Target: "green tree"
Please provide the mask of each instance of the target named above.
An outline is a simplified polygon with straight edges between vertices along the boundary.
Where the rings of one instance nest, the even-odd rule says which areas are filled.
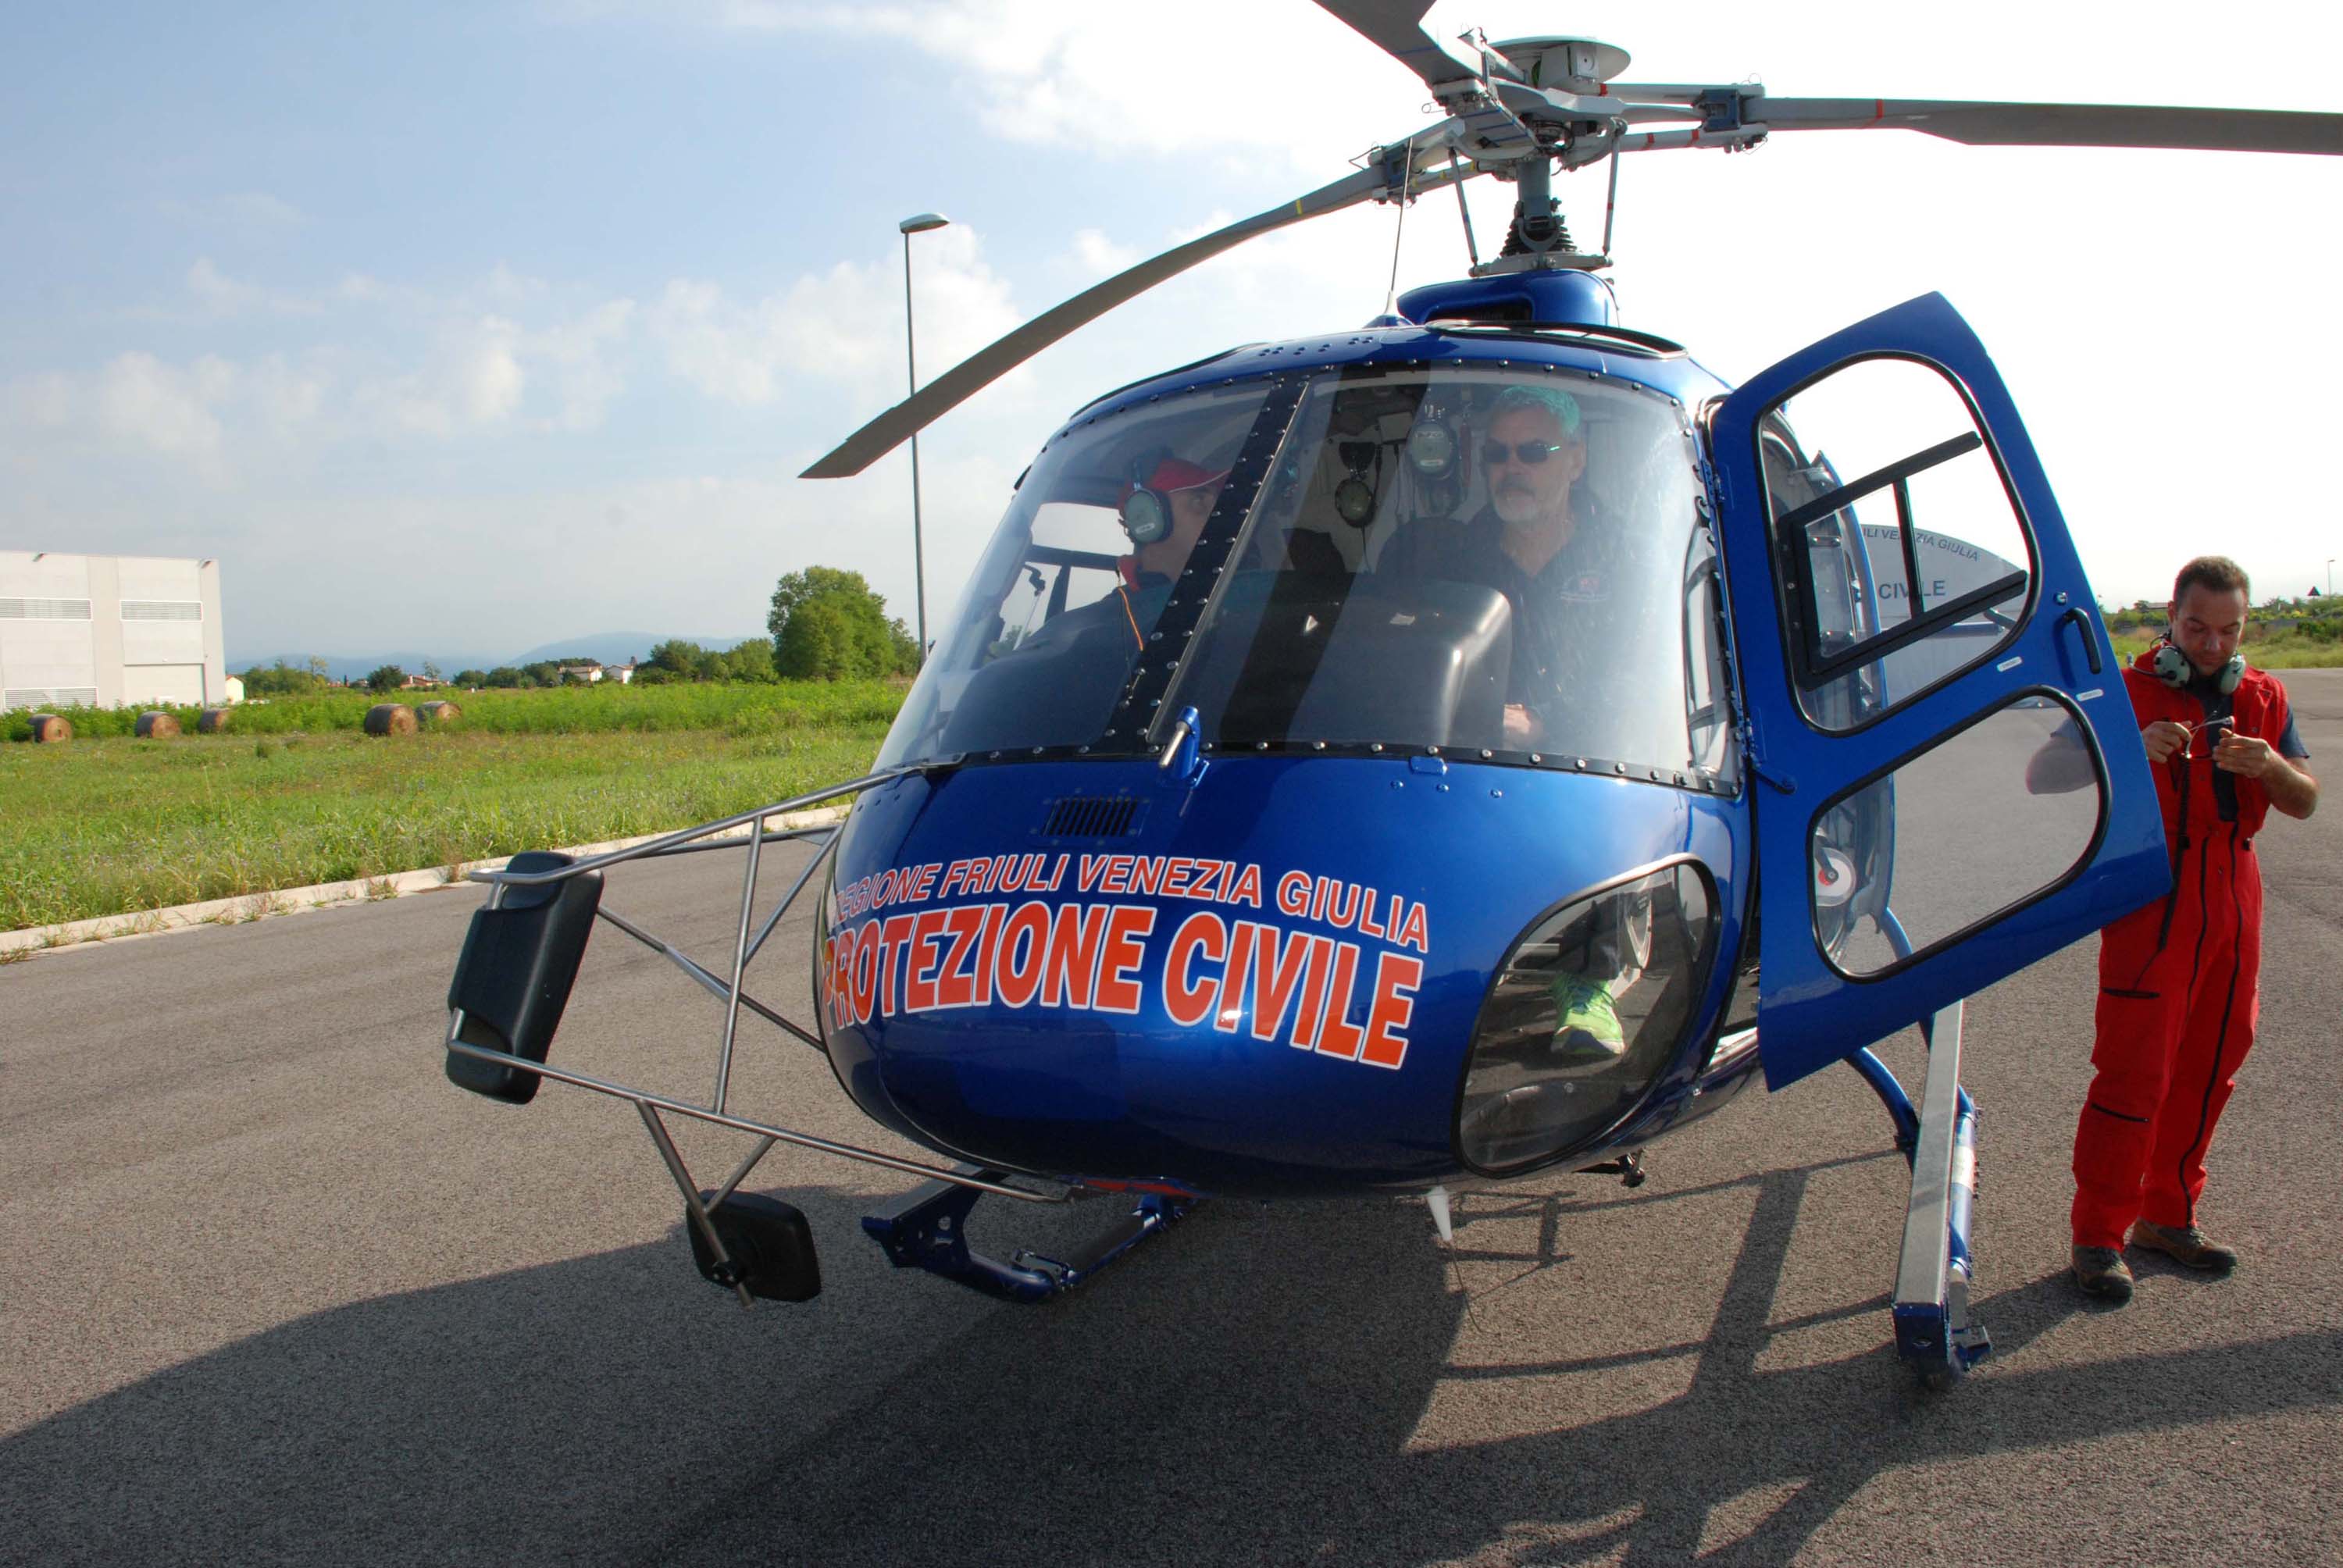
[[[868,667],[857,645],[856,630],[846,608],[834,598],[818,598],[797,606],[787,618],[777,639],[776,667],[782,678],[797,679],[838,679],[865,674]]]
[[[403,687],[407,678],[406,672],[398,666],[387,664],[373,670],[367,678],[367,684],[370,689],[379,693],[397,690]]]
[[[921,664],[921,651],[916,639],[910,629],[899,617],[888,621],[891,664],[885,674],[914,674]]]
[[[859,573],[821,566],[782,576],[772,596],[768,625],[773,638],[775,666],[783,678],[835,679],[883,675],[905,668],[904,646],[910,640],[885,614],[885,601]],[[815,622],[793,635],[791,626],[810,614]]]
[[[702,679],[708,652],[699,645],[685,639],[670,639],[653,645],[648,659],[649,667],[663,670],[669,679]]]
[[[779,678],[774,658],[774,645],[769,639],[751,638],[739,643],[728,652],[719,656],[724,668],[723,678],[739,682],[771,683]]]
[[[474,668],[458,671],[451,683],[457,686],[470,689],[483,688],[493,684],[489,673]]]
[[[509,666],[499,666],[490,669],[486,674],[481,684],[493,688],[518,688],[523,685],[527,678],[522,670],[518,668]]]
[[[280,697],[307,695],[321,689],[327,685],[324,678],[307,668],[293,668],[280,658],[268,668],[255,667],[242,675],[247,697]]]

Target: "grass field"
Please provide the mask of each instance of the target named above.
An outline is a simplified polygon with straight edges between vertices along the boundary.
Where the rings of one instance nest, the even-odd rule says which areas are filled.
[[[395,699],[413,706],[438,697],[460,706],[459,729],[470,733],[560,734],[714,730],[739,735],[778,734],[803,725],[885,725],[900,703],[902,689],[884,680],[863,681],[639,686],[572,686],[545,689],[437,690],[404,693]],[[367,709],[387,699],[362,691],[337,691],[322,696],[248,702],[233,709],[229,735],[256,736],[357,730]],[[70,722],[77,739],[131,736],[140,709],[67,708],[53,709]],[[26,742],[30,737],[30,714],[13,709],[0,716],[0,739]],[[194,736],[201,709],[168,707],[189,736]]]
[[[2272,669],[2343,667],[2343,644],[2288,635],[2282,635],[2253,640],[2243,648],[2247,659],[2255,668]],[[2127,662],[2151,645],[2153,635],[2136,633],[2114,633],[2111,639],[2117,656]]]
[[[856,776],[874,756],[901,690],[871,684],[673,687],[608,693],[565,690],[459,695],[465,717],[450,729],[379,740],[357,732],[367,701],[332,699],[239,709],[234,732],[156,742],[89,733],[75,713],[76,739],[65,746],[0,745],[0,930],[17,929],[653,832],[720,817]],[[313,727],[271,729],[298,709]]]

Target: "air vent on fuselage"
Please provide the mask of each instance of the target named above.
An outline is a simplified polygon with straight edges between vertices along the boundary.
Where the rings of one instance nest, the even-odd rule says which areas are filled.
[[[1046,838],[1110,838],[1126,836],[1136,829],[1143,817],[1142,801],[1131,797],[1076,797],[1061,798],[1049,803],[1049,812],[1039,836]]]

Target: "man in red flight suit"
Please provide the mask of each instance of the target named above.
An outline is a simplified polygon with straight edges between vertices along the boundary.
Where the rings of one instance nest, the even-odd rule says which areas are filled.
[[[2306,819],[2318,797],[2281,685],[2237,654],[2250,602],[2247,576],[2231,559],[2207,556],[2187,563],[2176,581],[2167,637],[2122,672],[2157,789],[2176,881],[2172,894],[2111,924],[2102,932],[2093,1083],[2081,1113],[2074,1150],[2073,1276],[2084,1293],[2117,1304],[2129,1301],[2135,1281],[2122,1256],[2125,1242],[2166,1254],[2189,1269],[2226,1275],[2237,1254],[2208,1238],[2196,1222],[2207,1144],[2255,1033],[2263,891],[2253,842],[2270,809]],[[2036,788],[2073,787],[2066,779],[2037,779]]]

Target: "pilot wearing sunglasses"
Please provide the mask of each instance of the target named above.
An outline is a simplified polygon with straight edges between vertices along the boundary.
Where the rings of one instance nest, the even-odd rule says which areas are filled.
[[[1513,648],[1503,713],[1504,746],[1531,750],[1547,738],[1544,713],[1571,677],[1565,658],[1570,621],[1589,603],[1607,599],[1608,576],[1573,492],[1588,462],[1579,403],[1567,393],[1542,387],[1512,387],[1496,397],[1475,455],[1490,497],[1487,507],[1460,526],[1418,527],[1398,535],[1376,568],[1408,580],[1428,578],[1482,584],[1503,592],[1513,610]]]

